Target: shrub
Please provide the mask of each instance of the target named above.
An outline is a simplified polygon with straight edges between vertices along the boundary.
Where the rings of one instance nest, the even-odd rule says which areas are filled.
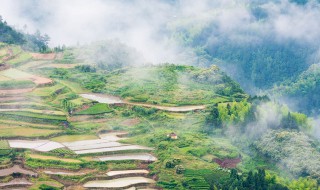
[[[177,165],[176,168],[176,174],[183,174],[185,172],[185,168],[181,165]]]
[[[59,188],[55,187],[44,184],[41,184],[39,187],[40,190],[62,190]]]

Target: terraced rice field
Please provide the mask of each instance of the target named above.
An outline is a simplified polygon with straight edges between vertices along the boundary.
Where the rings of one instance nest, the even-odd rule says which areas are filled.
[[[106,138],[94,140],[79,141],[63,143],[66,147],[72,150],[77,154],[87,154],[94,153],[111,152],[129,150],[153,150],[152,148],[135,145],[129,145],[116,142],[113,142],[117,140],[114,135],[109,135],[110,139]]]
[[[0,177],[4,177],[10,175],[14,173],[19,173],[31,176],[35,176],[38,174],[34,172],[29,170],[24,169],[17,165],[14,165],[14,166],[10,168],[2,169],[0,171]]]
[[[85,154],[98,153],[115,152],[119,151],[136,150],[153,150],[153,148],[145,147],[137,145],[129,145],[127,146],[111,147],[104,148],[90,149],[85,150],[81,150],[73,151],[77,154]]]
[[[28,100],[28,98],[24,96],[1,96],[0,98],[0,102],[2,103],[6,102],[10,102],[15,101],[15,102],[24,101]]]
[[[10,95],[23,94],[25,93],[32,92],[33,88],[26,88],[22,89],[0,89],[0,95]]]
[[[63,116],[66,114],[60,111],[48,110],[43,110],[27,109],[0,109],[0,112],[27,112],[35,113],[46,114],[59,116]]]
[[[56,171],[47,170],[43,171],[45,174],[54,175],[58,175],[73,176],[85,175],[88,173],[82,172],[77,172],[61,171]]]
[[[29,140],[8,140],[9,144],[11,148],[18,148],[31,149],[43,152],[47,152],[58,148],[62,148],[65,147],[61,144],[56,142],[45,140],[27,141]]]
[[[65,136],[61,136],[53,138],[50,140],[62,143],[67,142],[81,141],[86,140],[91,140],[98,139],[98,137],[94,135],[63,135]]]
[[[53,156],[49,156],[37,154],[29,154],[28,156],[31,158],[35,159],[46,160],[58,160],[69,163],[81,163],[81,161],[76,159],[66,158],[61,158]]]
[[[123,188],[128,187],[133,185],[144,184],[151,184],[155,183],[155,181],[151,179],[143,177],[128,177],[126,178],[122,178],[110,180],[102,180],[90,181],[84,184],[84,187],[89,188]]]
[[[0,183],[0,188],[10,187],[15,186],[29,186],[33,184],[34,183],[29,182],[27,179],[23,178],[16,178],[6,183]]]
[[[19,111],[21,110],[13,111],[8,110],[6,111],[0,111],[0,114],[6,115],[6,117],[10,118],[10,116],[18,116],[30,118],[31,120],[34,119],[52,120],[54,120],[62,122],[62,121],[66,121],[66,116],[64,115],[51,115],[56,112],[55,111],[47,110],[34,110],[34,112],[30,111],[32,110],[23,111]]]
[[[11,120],[0,120],[0,125],[13,126],[31,127],[38,128],[53,129],[57,129],[59,126],[47,124],[40,124],[28,122],[19,121]]]
[[[123,144],[116,142],[106,142],[106,143],[90,144],[83,145],[79,146],[68,146],[68,148],[74,151],[84,150],[93,149],[104,148],[109,147],[107,148],[114,147],[124,146]]]
[[[102,139],[112,141],[117,141],[122,139],[126,139],[122,137],[118,137],[121,136],[125,135],[128,133],[126,132],[111,132],[109,133],[105,133],[99,134],[99,137]]]
[[[58,83],[59,84],[57,84],[53,86],[44,87],[40,88],[36,88],[32,93],[33,95],[41,97],[47,97],[51,95],[52,93],[62,90],[65,86],[62,85]]]
[[[52,63],[50,64],[43,64],[37,67],[38,68],[63,68],[68,69],[73,68],[79,64],[58,64]]]
[[[121,100],[121,98],[114,96],[110,95],[98,94],[80,94],[81,97],[96,101],[101,102],[99,103],[114,104],[125,103],[123,102],[125,101]]]
[[[38,129],[27,127],[21,127],[5,126],[1,126],[0,124],[0,136],[3,137],[40,137],[47,136],[58,133],[63,132],[60,130],[42,129]]]
[[[150,154],[146,153],[133,153],[131,154],[124,154],[112,155],[97,157],[96,160],[101,161],[110,161],[127,160],[132,160],[149,161],[156,161],[157,159],[157,158]]]
[[[11,68],[12,69],[8,69],[0,72],[0,75],[7,77],[11,79],[20,80],[27,79],[33,76],[34,75],[21,71],[20,70]]]
[[[116,171],[110,171],[105,174],[108,176],[114,176],[121,175],[136,174],[147,174],[150,172],[147,170],[120,170]]]
[[[0,72],[0,76],[1,75],[8,78],[16,80],[30,80],[34,82],[36,84],[41,85],[54,83],[53,82],[51,79],[38,76],[21,71],[20,70],[11,68]]]

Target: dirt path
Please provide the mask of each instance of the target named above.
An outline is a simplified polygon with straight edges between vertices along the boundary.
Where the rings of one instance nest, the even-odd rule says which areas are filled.
[[[138,103],[130,102],[123,100],[118,97],[110,95],[100,94],[95,94],[91,93],[93,94],[79,94],[84,98],[86,98],[92,100],[97,101],[101,103],[114,104],[124,104],[140,106],[151,108],[155,108],[161,110],[172,112],[186,112],[198,110],[202,110],[206,108],[206,106],[204,105],[200,105],[180,106],[165,106],[150,104],[142,103]]]

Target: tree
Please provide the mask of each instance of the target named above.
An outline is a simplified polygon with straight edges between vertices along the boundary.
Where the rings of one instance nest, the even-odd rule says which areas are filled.
[[[217,107],[218,106],[213,106],[206,118],[206,121],[205,122],[207,127],[206,127],[207,132],[212,132],[212,129],[215,128],[221,128],[222,126],[222,120],[220,116],[219,111]]]
[[[281,124],[282,128],[295,129],[299,129],[299,126],[296,120],[292,115],[290,112],[289,112],[287,116],[282,119]]]

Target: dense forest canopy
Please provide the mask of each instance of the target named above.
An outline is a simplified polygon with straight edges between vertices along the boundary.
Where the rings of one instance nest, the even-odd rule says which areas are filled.
[[[252,94],[263,93],[277,85],[283,86],[295,83],[298,77],[300,81],[305,80],[306,71],[311,70],[312,65],[320,63],[318,51],[320,47],[317,42],[320,38],[320,36],[314,31],[318,31],[319,22],[313,19],[320,14],[318,1],[251,1],[247,4],[239,2],[232,4],[227,8],[222,4],[218,4],[212,9],[207,9],[200,15],[175,20],[169,24],[169,28],[172,32],[173,38],[176,39],[185,46],[193,48],[197,55],[202,58],[194,64],[198,65],[206,65],[217,64],[230,75],[241,84],[243,88]],[[319,103],[309,104],[303,99],[300,92],[292,93],[282,90],[280,94],[275,90],[272,95],[280,96],[284,99],[289,98],[295,99],[298,105],[287,102],[293,109],[299,108],[299,110],[309,114],[315,114],[319,113]],[[305,99],[313,99],[309,102],[318,102],[313,96],[316,88],[304,88]]]

